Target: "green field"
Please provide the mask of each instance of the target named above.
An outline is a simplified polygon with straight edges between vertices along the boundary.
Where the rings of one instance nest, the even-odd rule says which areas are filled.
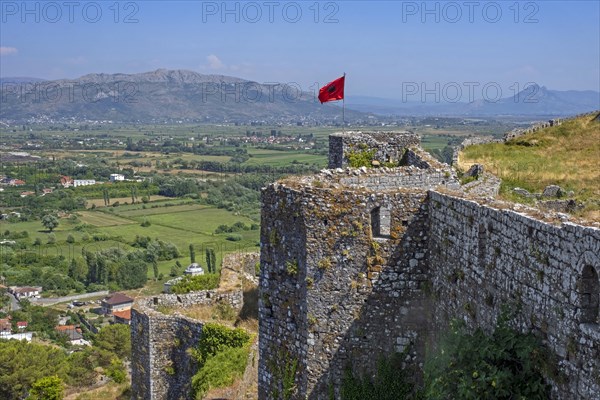
[[[247,165],[268,165],[275,166],[290,165],[294,161],[301,163],[316,164],[320,166],[325,167],[327,163],[327,157],[322,155],[310,154],[300,151],[290,151],[262,149],[257,149],[253,148],[248,150],[248,152],[251,156],[249,160],[244,163]]]
[[[210,206],[195,204],[185,204],[181,205],[178,205],[166,207],[157,207],[153,208],[149,207],[145,209],[141,208],[137,208],[126,210],[121,211],[120,206],[116,211],[116,213],[121,216],[130,218],[143,216],[147,216],[161,214],[170,214],[182,212],[192,211],[196,211],[208,208]]]
[[[136,236],[147,236],[176,244],[182,256],[177,260],[184,266],[189,265],[189,245],[193,243],[196,253],[196,261],[205,266],[205,249],[210,248],[215,250],[217,265],[220,266],[224,254],[231,252],[258,251],[259,230],[249,230],[236,232],[242,239],[236,242],[227,240],[229,233],[214,234],[215,229],[222,224],[230,226],[237,222],[243,222],[249,227],[254,221],[246,217],[224,210],[201,204],[181,204],[169,207],[143,208],[132,209],[131,206],[110,207],[111,212],[95,210],[89,210],[76,213],[79,219],[61,218],[58,226],[52,233],[56,240],[55,244],[48,244],[48,239],[51,235],[39,221],[32,221],[12,223],[1,221],[0,228],[3,232],[7,230],[15,232],[27,231],[30,238],[22,239],[30,244],[23,254],[33,252],[43,255],[59,255],[68,259],[81,257],[84,250],[95,252],[112,247],[116,247],[126,250],[132,250],[131,244],[135,241]],[[144,290],[145,295],[162,291],[162,282],[154,282],[151,278]],[[169,273],[176,260],[158,262],[159,271],[168,279]],[[79,224],[85,224],[89,227],[83,231],[74,229]],[[30,246],[37,238],[41,240],[41,246]],[[143,220],[148,220],[152,225],[145,227],[140,226]],[[153,278],[153,269],[149,266],[148,277]],[[70,234],[74,239],[73,243],[65,242]],[[103,237],[104,240],[95,241],[94,236]]]
[[[107,213],[95,211],[82,211],[78,213],[81,222],[93,225],[97,227],[101,227],[123,225],[135,223],[135,221],[123,218]]]

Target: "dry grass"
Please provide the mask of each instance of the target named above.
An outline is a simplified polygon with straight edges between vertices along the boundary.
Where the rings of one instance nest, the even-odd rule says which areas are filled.
[[[504,144],[499,143],[471,146],[463,150],[460,154],[458,168],[464,172],[473,164],[478,163],[503,180],[502,195],[507,199],[511,199],[512,188],[520,187],[539,194],[547,185],[556,184],[568,191],[574,191],[576,200],[588,202],[585,219],[597,217],[598,205],[600,201],[600,122],[593,120],[594,116],[587,115],[579,118],[566,121],[561,125],[540,130],[511,140]]]
[[[131,397],[131,393],[129,388],[130,384],[129,382],[121,384],[117,384],[113,382],[110,382],[105,385],[91,389],[87,389],[83,388],[79,389],[72,389],[74,392],[67,391],[68,394],[64,397],[64,400],[129,400]]]
[[[540,191],[549,184],[558,184],[566,189],[575,191],[577,196],[586,198],[591,197],[600,198],[600,122],[592,121],[593,117],[588,116],[566,121],[562,125],[548,128],[516,138],[504,144],[487,144],[468,147],[460,154],[458,169],[465,170],[474,163],[484,164],[487,170],[504,179],[531,190]]]

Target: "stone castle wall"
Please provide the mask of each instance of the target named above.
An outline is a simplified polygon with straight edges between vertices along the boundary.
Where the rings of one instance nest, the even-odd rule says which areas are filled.
[[[181,316],[171,316],[149,309],[133,308],[132,313],[131,331],[132,335],[132,399],[148,400],[165,399],[191,399],[191,378],[196,371],[196,363],[193,357],[187,351],[196,346],[201,336],[203,323]]]
[[[426,326],[420,318],[427,306],[419,291],[425,280],[425,240],[416,233],[411,241],[402,241],[403,233],[409,229],[422,231],[424,222],[422,204],[425,195],[412,192],[375,196],[365,196],[352,191],[324,193],[320,190],[299,192],[287,187],[271,186],[263,192],[263,203],[271,206],[263,212],[263,226],[268,227],[264,233],[272,240],[265,240],[262,247],[260,317],[260,357],[270,361],[259,366],[259,398],[276,398],[285,390],[282,384],[284,377],[274,372],[289,370],[290,365],[297,364],[297,386],[301,393],[311,394],[310,398],[317,398],[328,390],[331,382],[340,382],[345,364],[353,360],[364,366],[374,366],[377,361],[376,354],[383,354],[391,348],[402,351]],[[390,210],[389,239],[371,239],[371,210],[378,207]],[[403,310],[394,321],[384,321],[380,317],[393,311]],[[424,347],[421,342],[413,351],[423,354]],[[260,385],[260,377],[271,382],[273,386]],[[388,273],[392,269],[398,272]]]
[[[219,289],[201,291],[184,294],[163,294],[145,298],[137,299],[132,310],[131,332],[132,346],[132,400],[184,400],[191,399],[191,378],[198,371],[194,358],[189,351],[197,346],[202,334],[203,322],[180,314],[176,310],[198,305],[228,304],[239,313],[243,306],[243,294],[241,276],[242,270],[250,270],[249,263],[253,269],[256,255],[238,254],[229,254],[224,257]],[[172,314],[166,314],[161,311],[171,308]]]
[[[407,131],[402,132],[372,132],[368,133],[356,132],[338,133],[330,135],[329,140],[329,168],[346,168],[349,164],[347,155],[352,152],[360,152],[365,150],[374,151],[373,160],[378,161],[382,164],[390,162],[399,162],[406,148],[420,146],[420,136]]]
[[[600,230],[568,223],[558,226],[536,220],[511,211],[498,210],[469,201],[432,192],[429,201],[429,264],[432,269],[431,277],[434,297],[438,299],[435,303],[434,321],[442,328],[453,318],[463,319],[471,328],[480,327],[490,331],[495,325],[503,304],[512,304],[521,310],[514,326],[524,332],[534,331],[558,357],[558,374],[549,378],[553,381],[553,397],[563,399],[596,398],[600,392],[600,329],[598,315],[592,324],[581,317],[587,303],[582,286],[583,268],[588,266],[600,271]]]
[[[538,333],[557,357],[559,375],[551,377],[553,399],[592,398],[600,391],[600,330],[597,309],[594,322],[580,319],[593,302],[582,276],[583,268],[600,270],[600,230],[572,224],[557,226],[510,211],[501,210],[430,190],[448,186],[440,177],[449,178],[442,168],[439,181],[416,180],[410,188],[400,187],[413,170],[404,168],[377,170],[327,170],[314,177],[283,181],[268,187],[262,192],[259,367],[259,399],[276,399],[287,393],[293,398],[322,399],[333,395],[338,399],[343,369],[350,365],[359,370],[374,373],[378,357],[407,350],[407,367],[421,368],[427,347],[435,344],[441,333],[446,331],[452,318],[464,320],[470,328],[493,329],[502,304],[518,304],[522,311],[514,327]],[[416,177],[428,170],[415,170]]]

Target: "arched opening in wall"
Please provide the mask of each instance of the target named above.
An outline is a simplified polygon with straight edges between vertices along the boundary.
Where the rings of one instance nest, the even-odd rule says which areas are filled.
[[[581,323],[598,323],[600,307],[600,281],[596,269],[589,265],[585,265],[583,269],[580,284],[580,289]]]
[[[373,237],[388,238],[390,235],[390,210],[384,207],[375,207],[371,212],[370,219],[371,217],[371,229]]]

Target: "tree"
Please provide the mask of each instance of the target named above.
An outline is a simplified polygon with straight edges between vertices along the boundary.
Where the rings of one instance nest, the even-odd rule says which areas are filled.
[[[211,273],[216,273],[216,257],[214,249],[209,249],[207,248],[205,252],[206,256],[206,260],[208,272]]]
[[[86,263],[82,260],[78,258],[77,259],[73,258],[69,264],[68,275],[74,280],[79,282],[83,282],[86,280],[88,273],[88,267]]]
[[[33,383],[29,395],[28,400],[59,400],[63,399],[64,385],[62,381],[58,376],[54,375],[54,376],[45,377],[40,379]]]
[[[118,324],[103,327],[94,339],[94,344],[103,349],[112,352],[117,355],[120,359],[129,358],[131,357],[131,339],[130,328],[128,325]]]
[[[67,377],[68,365],[66,361],[66,354],[63,349],[56,348],[52,346],[29,343],[25,341],[7,340],[0,340],[0,365],[2,365],[2,373],[0,373],[0,399],[21,399],[26,398],[27,391],[31,388],[33,384],[42,379],[51,371],[59,377],[63,379]],[[52,329],[56,323],[54,319]],[[63,399],[60,395],[57,399]]]
[[[192,264],[195,263],[195,251],[193,245],[194,244],[190,244],[189,246],[190,260]]]
[[[157,261],[153,261],[153,273],[155,280],[158,278],[159,272],[158,265]]]
[[[131,192],[132,204],[135,204],[136,201],[138,196],[137,195],[137,187],[135,186],[131,186]]]
[[[110,197],[108,191],[108,189],[104,188],[103,191],[103,197],[104,205],[107,206],[110,204]]]
[[[66,242],[70,244],[71,244],[75,243],[75,239],[73,235],[72,234],[68,234],[67,239],[66,237]]]
[[[51,233],[59,224],[59,222],[57,217],[51,214],[48,214],[43,217],[41,221],[45,228],[46,227]]]

